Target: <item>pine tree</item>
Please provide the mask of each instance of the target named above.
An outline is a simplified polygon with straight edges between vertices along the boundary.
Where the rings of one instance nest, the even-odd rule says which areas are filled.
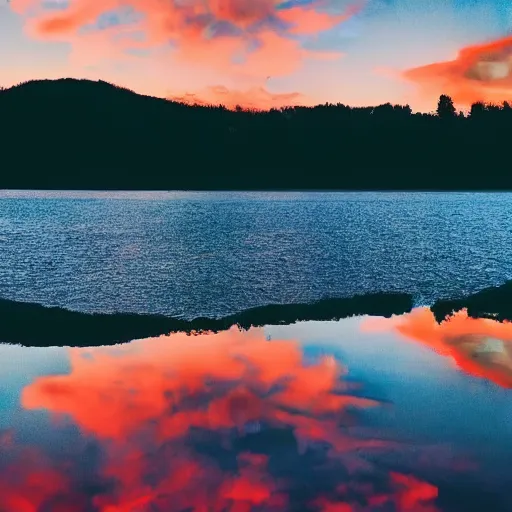
[[[437,113],[438,117],[442,119],[456,118],[456,110],[453,101],[451,97],[446,95],[441,95],[438,102]]]

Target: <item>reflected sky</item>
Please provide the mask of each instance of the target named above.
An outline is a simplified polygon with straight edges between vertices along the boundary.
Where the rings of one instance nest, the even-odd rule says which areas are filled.
[[[186,335],[181,333],[110,347],[37,349],[0,345],[0,358],[4,362],[0,385],[0,512],[40,512],[269,511],[288,510],[342,512],[388,511],[409,512],[511,510],[512,500],[508,494],[509,462],[512,452],[512,406],[506,358],[512,331],[507,324],[469,319],[462,313],[436,327],[425,309],[419,307],[410,314],[390,319],[359,317],[333,322],[303,322],[287,326],[269,326],[242,332],[235,328],[216,334]]]

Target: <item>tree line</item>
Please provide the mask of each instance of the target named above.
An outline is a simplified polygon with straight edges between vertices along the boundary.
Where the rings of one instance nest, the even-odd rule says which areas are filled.
[[[509,170],[508,132],[512,126],[512,108],[508,102],[498,105],[475,103],[467,114],[457,111],[450,97],[441,95],[436,113],[413,113],[410,106],[386,104],[374,107],[351,107],[340,103],[305,107],[289,107],[262,112],[238,108],[233,111],[221,106],[191,106],[138,94],[105,82],[65,79],[54,81],[33,81],[0,91],[0,145],[1,157],[0,188],[139,189],[455,189],[512,189],[512,176]]]

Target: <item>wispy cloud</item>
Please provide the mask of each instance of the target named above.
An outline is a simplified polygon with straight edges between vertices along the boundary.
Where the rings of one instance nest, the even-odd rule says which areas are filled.
[[[493,102],[499,102],[512,99],[512,36],[500,39],[487,43],[469,46],[461,49],[455,59],[410,69],[404,72],[403,76],[419,86],[422,93],[429,97],[442,93],[449,94],[456,103],[467,106],[476,101]]]
[[[211,69],[228,77],[238,73],[250,78],[252,87],[263,87],[268,76],[287,76],[298,70],[306,59],[339,57],[339,53],[316,51],[308,48],[308,41],[346,21],[363,8],[364,3],[358,0],[338,2],[331,0],[300,2],[278,2],[274,0],[173,0],[164,3],[158,0],[107,0],[100,2],[85,0],[74,0],[55,9],[37,0],[12,0],[13,9],[26,19],[26,32],[35,38],[69,42],[72,47],[71,57],[75,64],[87,65],[106,59],[111,61],[131,59],[140,50],[167,54],[167,65],[179,67],[180,63]]]
[[[313,103],[303,95],[297,92],[289,93],[272,93],[263,87],[257,87],[244,90],[233,90],[221,85],[208,87],[195,93],[177,93],[169,95],[169,99],[193,105],[222,105],[229,109],[233,109],[238,106],[242,106],[247,109],[262,110],[266,110],[288,106],[307,105]]]
[[[300,343],[290,340],[266,340],[262,328],[243,332],[235,328],[221,333],[195,336],[180,334],[136,341],[116,348],[70,349],[70,373],[40,377],[23,390],[22,405],[26,410],[45,409],[52,419],[65,418],[62,427],[72,422],[80,434],[72,450],[60,451],[58,457],[44,456],[49,447],[28,448],[14,432],[3,435],[0,492],[8,510],[96,510],[103,512],[145,510],[166,511],[248,511],[261,509],[278,512],[300,503],[304,510],[351,512],[394,511],[436,512],[437,487],[414,476],[386,470],[368,460],[363,453],[379,454],[397,448],[397,444],[351,429],[358,417],[353,411],[380,406],[379,402],[353,394],[354,383],[344,379],[347,372],[333,357],[324,357],[314,362],[305,360]],[[93,446],[97,452],[95,463],[85,470]]]

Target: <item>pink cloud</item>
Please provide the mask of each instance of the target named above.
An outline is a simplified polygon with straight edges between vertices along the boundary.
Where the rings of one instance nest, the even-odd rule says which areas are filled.
[[[265,19],[273,13],[275,8],[276,0],[262,0],[250,2],[246,0],[210,0],[209,4],[211,12],[217,19],[230,22],[243,27],[255,22]]]
[[[380,402],[352,395],[346,369],[332,357],[323,357],[316,362],[306,361],[300,343],[292,340],[266,340],[263,328],[242,332],[233,327],[229,331],[191,336],[182,333],[135,341],[128,345],[85,349],[69,349],[70,371],[66,374],[41,376],[24,388],[20,403],[26,410],[45,409],[52,418],[66,418],[78,428],[84,439],[94,440],[103,455],[94,476],[98,485],[94,495],[84,496],[82,474],[76,471],[82,463],[80,449],[72,449],[61,461],[18,444],[5,434],[6,453],[0,460],[0,494],[10,510],[33,512],[37,510],[67,511],[132,512],[136,511],[175,512],[184,510],[222,512],[249,512],[263,507],[270,512],[285,511],[303,479],[294,472],[308,446],[312,451],[320,443],[329,445],[328,460],[317,463],[322,475],[338,483],[324,496],[325,490],[312,488],[304,500],[305,509],[338,512],[410,511],[434,512],[438,488],[411,475],[385,471],[365,459],[364,452],[381,453],[397,448],[395,443],[359,434],[343,427],[355,424],[354,410],[380,406]],[[289,433],[296,442],[285,447],[292,463],[277,472],[270,463],[274,453],[254,448],[250,454],[235,441],[244,439],[247,425],[256,423],[268,434]],[[211,446],[221,448],[224,455],[202,450],[197,443],[198,435],[206,436]],[[318,466],[308,458],[304,470],[313,474]],[[229,469],[218,463],[221,459],[233,461],[237,468]]]
[[[388,319],[367,319],[362,326],[363,332],[396,331],[404,337],[429,347],[439,354],[452,360],[454,364],[462,371],[475,377],[487,379],[502,387],[512,389],[512,322],[500,322],[490,319],[469,317],[466,310],[454,313],[439,324],[429,308],[417,308],[410,313]],[[497,344],[493,349],[485,346],[491,339]]]
[[[416,84],[424,95],[429,96],[441,94],[449,94],[455,102],[466,106],[479,101],[500,103],[512,99],[512,36],[491,42],[462,48],[454,60],[434,63],[407,70],[403,74],[404,78]]]
[[[298,92],[286,93],[272,93],[262,87],[257,87],[244,90],[232,90],[220,85],[209,87],[195,93],[171,94],[168,99],[194,105],[223,105],[229,109],[233,109],[238,106],[242,106],[247,109],[262,110],[268,110],[272,108],[279,108],[288,106],[307,105],[314,103]]]
[[[322,12],[315,10],[316,5],[309,7],[298,6],[287,10],[281,11],[280,16],[281,19],[288,22],[292,25],[290,32],[297,34],[314,34],[331,29],[337,25],[347,20],[357,13],[363,8],[366,1],[360,1],[350,5],[346,11],[338,15],[333,15],[326,12]]]
[[[364,5],[357,0],[344,12],[335,14],[317,10],[329,2],[318,3],[279,10],[277,0],[173,0],[164,3],[158,0],[107,0],[100,2],[85,0],[73,0],[67,9],[52,12],[44,9],[38,0],[12,0],[13,9],[25,17],[27,34],[41,39],[70,42],[72,49],[71,55],[75,62],[91,65],[96,61],[108,61],[114,63],[118,60],[134,59],[127,50],[144,49],[150,51],[163,51],[164,59],[162,65],[172,67],[183,63],[213,70],[227,77],[242,75],[250,79],[253,87],[262,87],[268,76],[286,76],[298,71],[306,59],[330,59],[340,57],[339,53],[309,51],[304,48],[297,35],[311,36],[331,28],[353,16]],[[93,28],[100,15],[128,7],[141,14],[140,18],[124,25],[117,25],[101,31]],[[229,23],[233,32],[216,33],[220,22]],[[274,104],[270,98],[263,99],[260,91],[257,100],[245,104]],[[144,38],[131,38],[133,32],[144,33]],[[271,19],[281,21],[282,25],[271,23]]]

